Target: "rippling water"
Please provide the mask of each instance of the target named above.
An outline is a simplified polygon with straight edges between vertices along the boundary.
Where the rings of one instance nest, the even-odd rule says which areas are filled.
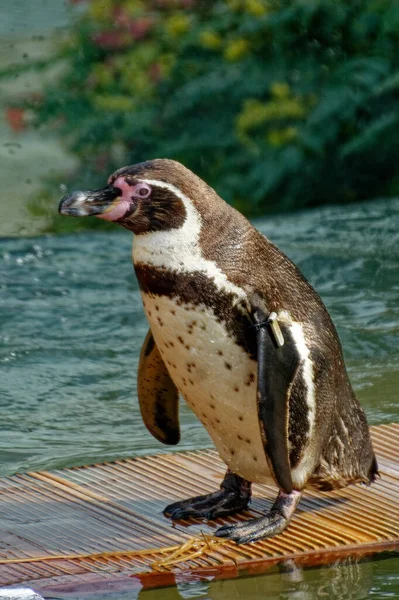
[[[90,233],[60,237],[1,239],[0,266],[0,400],[2,428],[0,439],[0,476],[20,470],[53,468],[165,450],[145,429],[141,421],[136,396],[136,371],[140,346],[147,329],[130,258],[131,233],[116,229],[114,233]],[[351,379],[371,423],[386,423],[399,420],[398,386],[399,240],[399,200],[380,200],[347,207],[326,207],[289,216],[268,217],[256,222],[257,227],[293,259],[318,291],[329,309],[340,334]],[[178,450],[208,446],[211,441],[188,408],[182,406],[182,440]]]

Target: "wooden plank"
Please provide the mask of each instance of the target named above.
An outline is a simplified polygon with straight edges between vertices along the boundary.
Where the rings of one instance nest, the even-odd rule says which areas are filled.
[[[222,524],[258,516],[271,507],[277,489],[266,485],[254,486],[254,498],[249,511],[236,516],[207,522],[198,520],[181,521],[174,525],[161,514],[166,504],[185,497],[210,492],[218,487],[225,468],[214,450],[163,454],[57,471],[20,474],[0,480],[0,586],[27,583],[37,591],[48,594],[99,591],[104,588],[104,581],[115,590],[172,585],[176,579],[191,574],[220,578],[262,572],[280,562],[291,560],[301,565],[329,564],[347,556],[362,556],[399,548],[399,423],[371,428],[381,476],[373,486],[352,486],[340,491],[325,493],[307,491],[289,528],[276,538],[244,546],[211,537],[214,530]]]

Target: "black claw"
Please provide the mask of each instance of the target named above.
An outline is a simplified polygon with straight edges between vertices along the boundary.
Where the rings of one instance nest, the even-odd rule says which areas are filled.
[[[193,505],[197,499],[193,497],[192,502],[188,500],[175,503],[169,505],[165,508],[163,512],[164,516],[165,516],[174,520],[178,519],[183,518],[181,515],[188,510],[192,509]]]
[[[186,518],[185,517],[185,513],[190,511],[186,511],[183,509],[176,509],[169,515],[172,520],[177,520]]]
[[[232,532],[233,529],[234,531],[234,526],[225,526],[218,528],[214,535],[218,537],[224,537],[229,538]]]

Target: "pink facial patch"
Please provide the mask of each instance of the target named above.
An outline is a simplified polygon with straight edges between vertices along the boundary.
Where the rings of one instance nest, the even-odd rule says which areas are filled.
[[[131,197],[132,193],[132,187],[126,182],[124,177],[120,176],[114,181],[112,185],[117,188],[121,190],[121,196],[115,200],[113,204],[104,213],[97,215],[99,218],[110,221],[115,221],[121,218],[131,209],[132,205],[132,201]]]
[[[119,188],[121,191],[121,196],[123,200],[129,200],[130,202],[132,190],[132,186],[128,184],[123,176],[120,176],[112,183],[113,187]]]
[[[124,200],[120,200],[116,199],[116,204],[111,205],[110,209],[108,211],[98,215],[97,216],[102,219],[110,221],[115,221],[123,217],[130,209],[132,203]]]

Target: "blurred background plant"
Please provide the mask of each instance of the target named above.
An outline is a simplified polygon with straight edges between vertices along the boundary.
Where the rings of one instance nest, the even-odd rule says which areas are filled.
[[[61,67],[51,82],[44,85],[42,94],[16,102],[8,108],[9,123],[18,129],[27,110],[30,116],[29,126],[54,133],[78,160],[68,183],[68,188],[100,187],[115,168],[155,157],[168,157],[181,161],[217,189],[224,198],[249,216],[275,211],[285,211],[325,203],[346,202],[399,193],[399,3],[390,0],[190,0],[71,0],[71,4],[79,4],[79,13],[66,37],[62,37],[56,52],[46,61],[33,62],[22,68],[40,71],[58,62]],[[30,210],[35,214],[54,213],[54,200],[60,195],[57,178],[53,178],[35,199],[30,201]],[[52,230],[105,225],[100,220],[58,219],[55,215],[50,226]],[[14,67],[3,69],[1,77],[11,77]]]

